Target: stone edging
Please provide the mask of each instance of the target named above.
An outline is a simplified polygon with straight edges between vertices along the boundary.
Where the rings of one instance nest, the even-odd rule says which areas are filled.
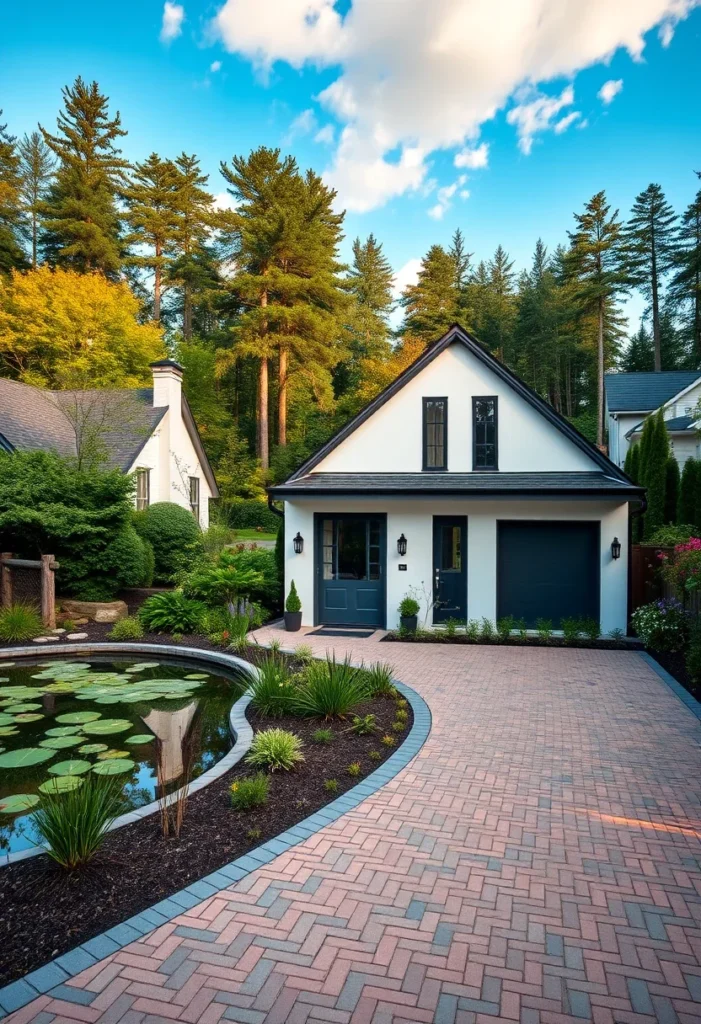
[[[230,751],[208,770],[189,784],[188,793],[193,794],[223,775],[237,764],[248,750],[254,735],[245,714],[251,696],[245,693],[230,707],[229,726],[234,743]],[[125,648],[129,648],[128,654],[153,654],[166,652],[166,657],[195,658],[197,654],[197,649],[148,644],[106,644],[66,645],[42,648],[42,651],[50,655],[79,653],[88,656],[92,654],[105,655],[123,653]],[[159,812],[160,806],[157,800],[119,816],[107,830],[111,831]],[[230,668],[236,668],[252,678],[256,675],[255,667],[242,659],[221,653],[215,663]],[[42,854],[46,850],[42,844],[34,848],[5,854],[0,863],[0,868]],[[36,648],[19,648],[11,652],[11,658],[22,658],[37,655]],[[0,655],[0,669],[6,659],[4,650]],[[174,801],[177,797],[177,791],[168,798]],[[213,659],[197,658],[200,662]]]
[[[701,721],[701,705],[691,693],[684,687],[646,651],[639,651],[638,654],[659,677],[674,693],[695,717]]]
[[[52,995],[52,990],[96,963],[185,912],[199,903],[236,883],[252,872],[308,838],[353,809],[388,783],[414,759],[428,737],[431,726],[431,712],[423,698],[410,687],[394,678],[393,683],[411,705],[414,717],[412,729],[400,747],[382,765],[354,787],[296,825],[251,851],[124,922],[111,928],[17,980],[0,989],[0,1018],[19,1009],[43,994]],[[165,648],[156,645],[126,645],[120,645],[120,650],[144,648],[182,652],[193,649]],[[213,652],[197,652],[210,655],[209,661],[230,657]],[[56,996],[65,998],[65,988]],[[85,651],[87,647],[77,647],[78,651]],[[94,652],[98,644],[89,648]],[[67,653],[76,653],[72,647]]]

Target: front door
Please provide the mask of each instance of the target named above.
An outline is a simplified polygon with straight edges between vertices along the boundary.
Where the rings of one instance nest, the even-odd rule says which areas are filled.
[[[316,622],[320,624],[382,627],[385,620],[385,579],[386,519],[385,515],[343,514],[341,515],[316,515],[316,573],[317,577]]]
[[[433,623],[440,623],[452,618],[465,620],[467,613],[467,574],[466,570],[467,546],[467,520],[465,516],[449,517],[433,517],[434,597]]]

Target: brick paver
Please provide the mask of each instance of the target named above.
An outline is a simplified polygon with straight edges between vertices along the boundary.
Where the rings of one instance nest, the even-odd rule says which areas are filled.
[[[377,644],[377,638],[351,642],[353,658],[390,660],[398,677],[422,693],[433,713],[433,731],[419,755],[397,778],[344,817],[257,871],[11,1015],[11,1024],[156,1024],[175,1020],[196,1024],[328,1021],[340,1024],[485,1024],[500,1020],[527,1024],[701,1021],[701,725],[640,657],[632,653]],[[341,656],[348,642],[304,637],[319,651],[333,643]]]

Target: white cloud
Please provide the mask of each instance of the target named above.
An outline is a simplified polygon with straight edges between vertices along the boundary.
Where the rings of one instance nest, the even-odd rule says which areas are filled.
[[[561,134],[566,131],[569,126],[576,121],[581,118],[581,113],[578,111],[573,111],[560,119],[556,122],[553,129],[556,134]]]
[[[469,191],[462,188],[465,184],[467,180],[467,175],[461,175],[457,180],[450,185],[439,188],[436,195],[437,201],[435,205],[428,210],[428,215],[434,219],[440,220],[451,205],[451,201],[460,188],[460,193],[461,198],[469,198]]]
[[[403,265],[394,275],[393,279],[392,294],[395,299],[399,298],[405,290],[407,286],[416,284],[418,280],[418,276],[423,264],[421,258],[412,258]]]
[[[317,97],[342,124],[336,151],[326,175],[348,208],[359,211],[372,209],[403,193],[421,188],[428,174],[427,161],[434,150],[474,146],[483,125],[512,100],[523,107],[520,91],[526,83],[535,97],[540,85],[574,77],[581,69],[607,61],[621,47],[640,60],[645,46],[645,32],[662,27],[662,42],[668,41],[672,30],[701,0],[470,0],[405,0],[401,3],[354,0],[342,16],[334,0],[265,0],[254,5],[248,0],[225,0],[212,25],[226,48],[246,58],[264,74],[279,60],[297,69],[306,66],[338,69],[332,84]],[[522,140],[532,140],[534,133],[522,119],[515,121]],[[561,120],[555,111],[544,125],[551,129]]]
[[[236,210],[239,204],[237,200],[227,191],[223,191],[214,195],[213,205],[216,210]]]
[[[454,165],[458,168],[479,169],[488,167],[489,148],[489,144],[483,143],[475,147],[466,147],[457,153],[454,159]]]
[[[597,94],[598,98],[606,105],[610,104],[618,93],[623,89],[623,82],[622,78],[617,80],[609,80],[604,83]]]
[[[522,93],[522,101],[510,110],[507,115],[507,122],[516,127],[521,151],[527,155],[531,152],[533,139],[536,134],[551,129],[558,130],[555,121],[561,110],[574,102],[574,88],[568,84],[559,96],[550,96],[525,88]],[[557,125],[565,122],[560,131],[564,131],[573,118],[570,114],[557,121]]]
[[[216,73],[220,71],[222,66],[222,61],[216,60],[211,63],[209,71],[212,73]]]
[[[182,26],[185,16],[185,11],[184,6],[167,0],[164,4],[160,37],[161,42],[168,43],[179,36],[182,31]]]
[[[335,137],[335,130],[333,125],[329,123],[322,127],[316,134],[314,138],[315,142],[329,145],[333,144]]]
[[[290,145],[296,138],[307,135],[316,129],[317,125],[316,117],[312,109],[310,108],[301,112],[290,124],[284,136],[283,141],[285,145]]]

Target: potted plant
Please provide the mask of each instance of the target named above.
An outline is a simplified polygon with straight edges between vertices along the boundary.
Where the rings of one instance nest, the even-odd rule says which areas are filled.
[[[409,596],[405,596],[400,603],[399,607],[400,623],[401,630],[408,632],[415,633],[417,629],[418,615],[420,608],[419,602]]]
[[[297,592],[294,581],[292,579],[289,593],[286,600],[284,617],[286,631],[295,632],[300,630],[302,623],[301,601]]]

